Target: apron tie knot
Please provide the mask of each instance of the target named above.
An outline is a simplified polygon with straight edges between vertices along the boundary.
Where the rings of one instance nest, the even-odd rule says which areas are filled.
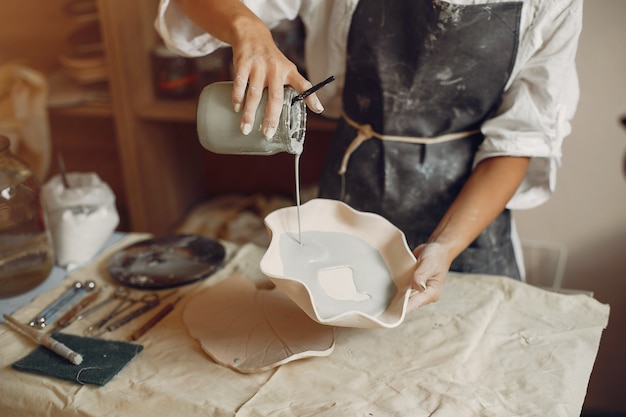
[[[364,142],[372,138],[376,138],[380,140],[386,140],[396,142],[424,144],[429,144],[438,143],[461,139],[479,133],[480,129],[446,134],[435,137],[416,137],[388,135],[383,135],[373,130],[371,124],[360,124],[352,119],[342,110],[342,116],[346,123],[357,130],[357,134],[344,153],[338,174],[343,176],[346,172],[349,159],[353,152]]]
[[[370,138],[374,136],[375,133],[370,124],[363,124],[365,125],[360,125],[358,130],[358,134],[366,138]]]
[[[377,135],[370,124],[366,124],[362,125],[352,126],[357,128],[357,134],[349,145],[344,154],[342,160],[340,168],[338,173],[341,175],[345,174],[347,167],[348,162],[351,155],[362,143],[368,140]]]

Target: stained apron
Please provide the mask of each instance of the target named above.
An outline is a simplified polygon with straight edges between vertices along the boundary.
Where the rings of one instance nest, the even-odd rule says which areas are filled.
[[[353,15],[347,45],[346,81],[343,93],[344,114],[333,136],[320,183],[320,197],[342,200],[358,210],[374,212],[384,216],[404,232],[411,248],[425,243],[471,174],[475,154],[484,138],[479,127],[497,109],[514,64],[517,50],[522,2],[510,2],[475,5],[456,5],[438,0],[361,0]],[[503,275],[519,279],[520,274],[511,237],[511,213],[505,209],[451,265],[452,271]]]

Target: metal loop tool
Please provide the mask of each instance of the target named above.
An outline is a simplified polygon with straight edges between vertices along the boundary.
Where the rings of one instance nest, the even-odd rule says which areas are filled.
[[[55,316],[85,291],[91,291],[96,288],[96,283],[90,280],[85,283],[84,284],[78,281],[74,282],[72,286],[63,293],[55,300],[34,317],[29,323],[29,326],[42,329],[46,327],[52,320]]]
[[[86,329],[85,335],[95,337],[102,335],[106,332],[113,331],[143,314],[160,304],[161,300],[176,292],[174,291],[169,293],[162,298],[156,293],[148,293],[137,299],[131,297],[127,290],[123,289],[119,289],[113,295],[114,298],[102,301],[105,302],[117,298],[121,300],[112,311],[100,320]],[[138,303],[142,303],[142,306],[124,316],[107,326],[107,323],[131,308]]]

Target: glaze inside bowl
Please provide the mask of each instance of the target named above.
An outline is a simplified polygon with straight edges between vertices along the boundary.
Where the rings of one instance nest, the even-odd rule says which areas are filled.
[[[300,206],[300,229],[298,223],[298,207],[286,207],[270,213],[264,220],[271,237],[269,246],[260,263],[261,271],[314,320],[323,324],[345,327],[378,328],[396,327],[404,320],[408,298],[411,292],[410,281],[415,265],[415,258],[407,244],[404,234],[386,219],[376,214],[357,211],[341,201],[322,199],[314,199]]]

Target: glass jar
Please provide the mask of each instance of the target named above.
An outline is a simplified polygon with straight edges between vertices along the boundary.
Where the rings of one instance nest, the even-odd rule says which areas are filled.
[[[48,277],[54,264],[54,257],[50,235],[47,225],[46,214],[40,199],[40,184],[31,169],[10,151],[10,142],[6,137],[0,136],[0,298],[12,297],[26,292],[36,287]]]
[[[203,147],[215,153],[224,154],[249,155],[271,155],[282,152],[298,155],[302,153],[306,129],[306,106],[303,100],[299,100],[292,104],[292,100],[298,95],[297,91],[289,86],[284,86],[284,102],[276,132],[272,138],[266,138],[261,132],[260,126],[264,116],[268,95],[265,87],[255,117],[255,125],[247,136],[241,132],[240,125],[241,114],[234,111],[232,104],[232,95],[233,83],[228,81],[213,83],[203,88],[198,101],[196,122],[199,140]]]

